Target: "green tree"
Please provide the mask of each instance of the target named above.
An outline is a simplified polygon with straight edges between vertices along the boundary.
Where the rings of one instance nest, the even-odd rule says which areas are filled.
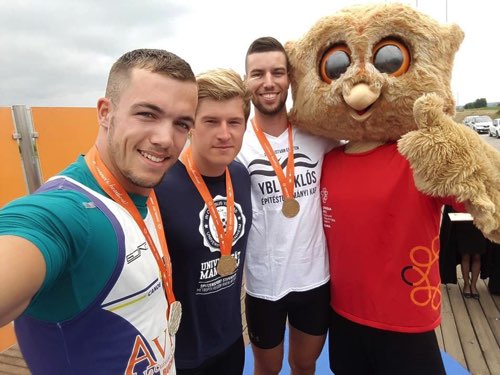
[[[474,105],[475,108],[482,108],[487,106],[487,103],[486,98],[480,98],[475,100]]]
[[[470,109],[487,107],[487,102],[486,98],[478,98],[480,99],[476,99],[474,102],[468,103],[464,105],[464,109]]]

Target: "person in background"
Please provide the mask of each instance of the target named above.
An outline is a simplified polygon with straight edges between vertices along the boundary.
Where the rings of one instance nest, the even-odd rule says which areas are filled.
[[[477,282],[480,276],[484,278],[485,273],[487,265],[486,262],[482,262],[482,258],[486,255],[489,242],[483,235],[474,225],[472,221],[452,221],[448,214],[457,212],[451,206],[446,205],[443,210],[440,232],[440,268],[442,283],[456,283],[456,263],[460,263],[464,284],[462,292],[464,298],[470,298],[479,299],[480,297],[477,287]],[[449,263],[448,267],[445,262]]]
[[[35,193],[12,202],[0,210],[0,327],[14,319],[19,345],[29,368],[35,374],[137,374],[150,373],[175,374],[174,352],[176,323],[180,309],[171,289],[170,262],[153,189],[176,161],[187,139],[187,135],[193,124],[197,103],[197,86],[195,77],[188,63],[171,52],[152,49],[140,49],[125,53],[115,62],[110,71],[105,96],[97,101],[99,128],[95,145],[83,156],[45,184]]]
[[[329,274],[326,244],[322,226],[320,191],[319,187],[323,155],[333,147],[332,141],[313,136],[298,129],[288,122],[286,103],[290,83],[288,58],[282,44],[273,37],[261,37],[252,42],[247,51],[245,63],[247,84],[251,92],[255,115],[245,135],[243,146],[238,158],[248,169],[251,175],[253,216],[248,245],[245,280],[246,294],[246,316],[249,335],[255,360],[254,375],[278,374],[282,368],[285,329],[287,321],[289,325],[289,362],[293,375],[314,374],[316,361],[322,351],[329,323]]]
[[[241,147],[250,111],[250,96],[240,76],[232,70],[216,69],[197,76],[199,90],[195,124],[190,134],[190,144],[181,157],[156,189],[171,256],[175,295],[183,305],[183,316],[177,336],[175,356],[178,375],[236,375],[242,373],[244,365],[244,345],[242,332],[241,296],[242,278],[248,235],[252,220],[250,189],[250,177],[244,166],[234,160]]]

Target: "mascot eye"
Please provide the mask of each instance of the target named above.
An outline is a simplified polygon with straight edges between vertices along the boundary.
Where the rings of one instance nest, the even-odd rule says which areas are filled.
[[[339,78],[342,74],[346,72],[351,63],[350,52],[347,46],[343,45],[335,45],[324,54],[321,60],[320,67],[320,71],[321,79],[327,83],[330,83],[334,80]]]
[[[375,47],[374,52],[373,64],[381,73],[385,73],[397,77],[405,73],[409,69],[410,61],[410,56],[408,48],[405,45],[398,41],[392,40],[383,40]]]

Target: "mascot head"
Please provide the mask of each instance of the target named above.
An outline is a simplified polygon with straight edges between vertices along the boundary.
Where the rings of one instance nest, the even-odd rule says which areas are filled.
[[[393,141],[417,127],[413,114],[413,103],[424,94],[434,92],[444,99],[444,112],[454,116],[454,102],[450,87],[451,75],[454,56],[465,35],[457,25],[441,25],[432,19],[408,6],[397,4],[352,6],[330,16],[319,19],[299,41],[285,43],[291,66],[290,72],[293,104],[290,114],[291,122],[313,133],[335,139],[358,141]]]

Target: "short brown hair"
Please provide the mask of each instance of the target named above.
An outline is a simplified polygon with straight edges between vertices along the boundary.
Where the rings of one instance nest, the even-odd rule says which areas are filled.
[[[225,69],[220,68],[201,73],[196,77],[198,85],[198,100],[209,98],[219,101],[228,100],[237,97],[241,97],[243,101],[243,108],[245,120],[248,120],[250,113],[250,101],[251,95],[246,85],[238,73],[231,69]]]
[[[275,52],[273,51],[282,52],[285,56],[286,60],[287,70],[288,72],[290,70],[290,66],[288,57],[285,49],[283,45],[276,39],[273,37],[267,36],[258,38],[251,43],[247,51],[245,59],[245,71],[247,71],[247,60],[249,55],[257,53],[270,52]]]
[[[178,80],[196,82],[195,76],[189,64],[184,60],[175,54],[166,50],[154,49],[137,49],[126,53],[119,58],[113,65],[110,71],[106,88],[105,96],[113,102],[118,100],[123,89],[129,81],[131,71],[135,68],[144,69],[154,73],[158,73]]]

